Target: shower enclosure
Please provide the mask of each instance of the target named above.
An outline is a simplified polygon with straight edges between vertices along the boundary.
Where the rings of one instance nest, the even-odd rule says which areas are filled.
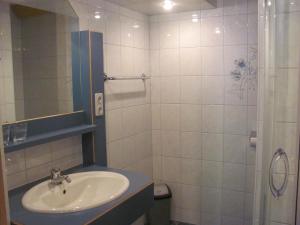
[[[300,1],[296,0],[268,0],[266,1],[259,1],[260,6],[259,19],[260,31],[259,40],[259,50],[260,54],[259,67],[260,70],[259,81],[258,133],[259,139],[257,150],[256,181],[255,208],[254,217],[255,224],[274,225],[279,225],[286,224],[290,225],[299,224],[300,221],[296,219],[297,198],[299,139],[299,76],[300,50],[299,46],[300,34]]]

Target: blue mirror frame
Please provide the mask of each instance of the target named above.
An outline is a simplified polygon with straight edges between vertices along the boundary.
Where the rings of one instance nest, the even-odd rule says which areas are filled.
[[[95,164],[103,166],[107,166],[106,151],[105,116],[96,117],[94,111],[94,97],[95,93],[104,93],[104,74],[103,51],[103,36],[101,33],[86,31],[81,31],[72,33],[72,53],[73,87],[74,113],[46,117],[17,122],[10,124],[3,124],[3,130],[20,123],[27,123],[27,139],[18,143],[11,143],[5,147],[5,153],[21,150],[25,148],[76,135],[82,135],[83,160],[85,166]],[[75,111],[82,107],[83,111]]]

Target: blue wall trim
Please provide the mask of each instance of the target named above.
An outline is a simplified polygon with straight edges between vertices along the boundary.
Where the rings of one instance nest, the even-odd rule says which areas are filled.
[[[86,119],[91,125],[93,122],[92,118],[92,114],[91,107],[92,109],[91,94],[91,78],[90,57],[90,40],[89,31],[81,31],[80,34],[80,49],[81,69],[81,78],[82,98],[82,104],[84,112],[85,112]]]
[[[73,135],[75,135],[74,130],[80,131],[81,127],[83,131],[86,127],[83,126],[87,124],[84,112],[80,111],[81,112],[76,112],[69,114],[61,115],[50,117],[42,118],[26,121],[27,127],[27,137],[24,142],[16,143],[12,143],[5,147],[5,152],[9,152],[14,151],[21,150],[26,147],[29,147],[44,143],[65,137]],[[7,124],[3,125],[3,129],[7,129],[8,126],[14,126],[14,124],[25,123],[21,121],[22,122],[18,122],[11,124]],[[61,133],[64,136],[60,136]]]
[[[86,31],[80,31],[81,61],[81,68],[82,86],[83,92],[82,96],[83,100],[83,108],[86,114],[86,117],[88,121],[96,126],[95,132],[82,135],[84,165],[96,164],[100,166],[107,166],[106,144],[105,123],[105,115],[96,117],[94,107],[94,95],[99,92],[104,93],[104,74],[103,51],[103,36],[101,33]]]
[[[100,33],[91,32],[91,38],[92,72],[93,78],[92,82],[93,82],[92,90],[93,94],[98,93],[104,93],[104,58],[103,51],[104,53],[103,46],[103,35]],[[106,138],[105,116],[105,112],[104,115],[96,117],[94,114],[95,123],[98,125],[94,133],[95,134],[94,138],[95,154],[95,164],[102,166],[107,166]],[[104,107],[104,113],[105,111],[105,101],[103,105]]]

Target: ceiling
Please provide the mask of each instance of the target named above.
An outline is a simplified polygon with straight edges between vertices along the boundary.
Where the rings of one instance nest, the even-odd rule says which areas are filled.
[[[107,0],[109,1],[120,5],[127,8],[140,12],[145,14],[150,15],[162,14],[172,12],[176,12],[193,11],[203,9],[208,9],[215,8],[216,6],[216,0],[174,0],[175,5],[173,9],[170,11],[165,11],[162,6],[163,0]]]

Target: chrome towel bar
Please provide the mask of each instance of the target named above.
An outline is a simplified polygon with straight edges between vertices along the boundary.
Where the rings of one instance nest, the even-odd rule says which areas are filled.
[[[121,77],[108,76],[106,73],[104,76],[104,80],[106,81],[121,80],[141,80],[146,81],[144,80],[150,79],[150,77],[145,75],[146,74],[142,74],[139,76],[119,76]]]

